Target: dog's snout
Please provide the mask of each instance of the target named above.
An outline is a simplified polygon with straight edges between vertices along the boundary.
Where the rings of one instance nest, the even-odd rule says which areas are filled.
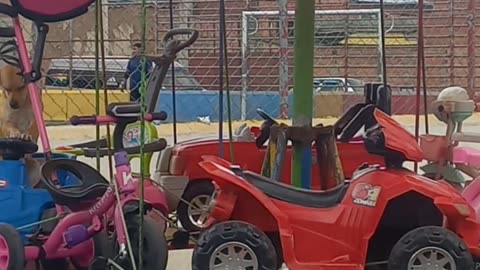
[[[18,109],[19,107],[19,103],[17,101],[13,100],[9,102],[10,107],[13,109]]]

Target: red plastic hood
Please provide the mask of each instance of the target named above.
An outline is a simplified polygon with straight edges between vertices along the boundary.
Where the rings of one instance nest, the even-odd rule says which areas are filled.
[[[201,138],[195,138],[187,140],[185,140],[177,144],[177,145],[182,146],[190,144],[197,143],[202,142],[200,143],[207,142],[214,142],[218,143],[218,137],[212,136],[207,136],[209,137]]]
[[[415,137],[406,130],[396,121],[388,115],[378,109],[375,109],[374,114],[377,121],[382,128],[383,133],[385,137],[385,147],[392,150],[402,153],[408,160],[413,161],[423,161],[423,154],[419,146]]]
[[[219,142],[218,137],[209,136],[211,137],[199,138],[193,139],[181,142],[174,146],[173,151],[174,154],[184,152],[196,151],[195,152],[195,154],[209,154],[218,153],[218,148]],[[240,149],[245,148],[246,151],[252,149],[256,149],[256,146],[254,142],[246,141],[234,141],[234,145],[235,149]],[[226,148],[229,144],[229,139],[225,137],[223,143]],[[197,153],[197,151],[201,151]]]

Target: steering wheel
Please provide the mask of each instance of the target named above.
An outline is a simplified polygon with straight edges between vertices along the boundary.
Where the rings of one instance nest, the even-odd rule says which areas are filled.
[[[260,129],[261,130],[260,134],[256,139],[256,144],[257,148],[261,148],[269,138],[270,136],[270,128],[274,125],[279,125],[279,123],[271,116],[263,110],[259,108],[256,109],[257,113],[265,120],[262,125]]]
[[[0,156],[2,156],[4,160],[18,160],[22,158],[27,154],[31,154],[37,152],[38,148],[37,144],[31,141],[15,138],[4,138],[0,140]]]
[[[262,109],[258,108],[257,107],[257,112],[260,116],[261,117],[267,122],[271,123],[271,125],[269,126],[275,125],[279,125],[279,123],[271,116]]]

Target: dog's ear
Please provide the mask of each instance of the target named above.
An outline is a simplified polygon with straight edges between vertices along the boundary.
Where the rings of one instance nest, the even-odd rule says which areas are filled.
[[[0,68],[0,87],[8,91],[16,90],[21,88],[24,86],[24,82],[20,72],[20,68],[10,65],[6,65]]]

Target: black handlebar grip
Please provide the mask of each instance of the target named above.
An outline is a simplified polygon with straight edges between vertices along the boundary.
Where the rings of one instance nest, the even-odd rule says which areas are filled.
[[[0,13],[8,16],[13,18],[18,16],[18,12],[11,6],[7,4],[1,3],[0,4]]]
[[[158,112],[149,113],[149,114],[151,118],[151,121],[159,120],[162,121],[167,119],[167,117],[168,117],[166,112],[162,111]]]
[[[161,138],[156,140],[155,141],[144,145],[144,150],[143,148],[144,153],[153,153],[161,151],[167,147],[167,142],[165,139]],[[123,150],[127,152],[128,155],[131,155],[140,154],[141,147],[139,146],[133,146],[135,147],[130,147],[123,149]]]
[[[166,33],[163,39],[163,42],[166,48],[169,46],[166,46],[167,42],[175,36],[178,35],[190,35],[189,39],[183,42],[179,42],[175,47],[173,50],[172,54],[175,55],[182,50],[191,45],[198,39],[199,35],[199,31],[194,29],[184,28],[176,28],[178,29],[173,29]]]
[[[15,37],[15,32],[13,28],[11,27],[0,27],[0,37],[7,38],[11,38]]]
[[[70,118],[70,123],[75,126],[76,125],[83,125],[96,124],[96,116],[74,116]]]

